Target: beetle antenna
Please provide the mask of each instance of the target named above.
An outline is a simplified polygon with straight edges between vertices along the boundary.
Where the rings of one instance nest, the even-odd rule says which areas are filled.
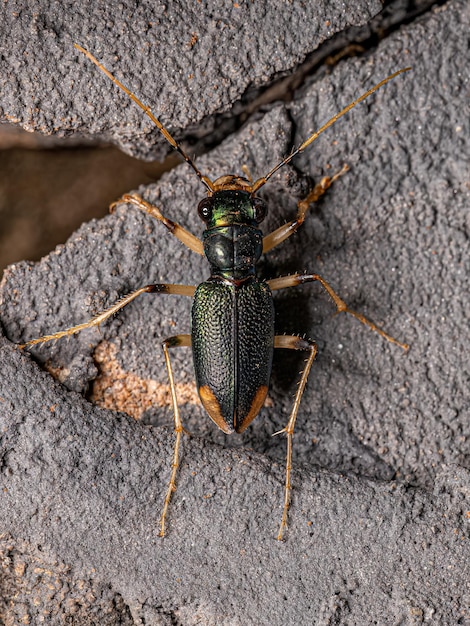
[[[281,168],[292,160],[295,156],[303,151],[318,138],[318,136],[335,123],[339,119],[353,108],[364,100],[391,80],[399,75],[412,69],[411,66],[400,70],[392,74],[378,83],[344,108],[340,112],[335,115],[318,130],[308,137],[299,147],[295,149],[279,163],[265,176],[259,179],[253,184],[252,191],[254,193],[261,187]]]
[[[155,116],[150,109],[140,101],[134,93],[133,93],[116,78],[89,52],[81,46],[75,43],[74,47],[86,56],[109,78],[136,103],[153,122],[166,140],[184,159],[192,168],[201,181],[209,191],[214,191],[214,186],[212,182],[208,177],[203,175],[191,159]]]

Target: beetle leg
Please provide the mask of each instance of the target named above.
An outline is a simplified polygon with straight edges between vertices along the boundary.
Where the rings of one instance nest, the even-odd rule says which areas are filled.
[[[311,204],[318,201],[320,198],[341,175],[348,171],[349,167],[345,164],[342,169],[331,177],[325,177],[318,183],[315,186],[305,198],[297,203],[298,210],[296,219],[285,224],[263,238],[263,253],[267,252],[277,246],[297,231],[304,221],[308,210]]]
[[[351,315],[365,325],[388,341],[400,347],[407,352],[409,345],[405,343],[400,342],[389,335],[360,313],[351,310],[347,305],[335,292],[332,288],[323,278],[316,274],[298,274],[300,273],[289,276],[272,279],[267,281],[272,291],[285,288],[297,286],[309,282],[318,281],[327,292],[337,307],[337,313],[345,312]]]
[[[176,477],[179,465],[179,451],[183,429],[178,404],[172,366],[169,354],[169,349],[176,347],[191,347],[191,336],[187,334],[181,334],[166,339],[163,343],[163,348],[166,365],[168,373],[172,399],[174,418],[174,429],[176,434],[176,438],[173,456],[171,477],[165,498],[163,509],[160,520],[160,530],[159,534],[162,538],[165,534],[165,522],[169,504],[172,494],[176,489]]]
[[[165,284],[151,284],[137,290],[120,299],[116,303],[95,316],[86,322],[52,334],[40,337],[19,345],[21,349],[29,347],[38,344],[59,339],[66,336],[70,336],[88,328],[98,326],[110,318],[140,295],[144,293],[158,293],[184,295],[192,297],[197,287],[189,285]]]
[[[132,204],[161,222],[176,238],[193,251],[204,256],[203,244],[201,240],[180,225],[165,217],[156,206],[152,205],[136,194],[124,194],[121,198],[111,204],[110,207],[111,212],[115,211],[116,206],[121,203]]]
[[[300,403],[311,367],[317,352],[317,345],[311,340],[306,340],[294,335],[280,335],[274,337],[274,347],[297,350],[305,350],[310,352],[300,380],[289,420],[285,428],[274,434],[286,433],[287,441],[286,475],[284,497],[284,504],[282,518],[277,539],[282,541],[283,533],[287,526],[287,516],[291,495],[292,448],[294,428]]]
[[[253,178],[249,169],[247,165],[245,164],[244,163],[241,167],[242,170],[245,175],[246,179],[251,183],[254,183]]]

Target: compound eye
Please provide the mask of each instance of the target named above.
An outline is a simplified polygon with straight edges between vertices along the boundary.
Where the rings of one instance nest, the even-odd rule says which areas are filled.
[[[256,197],[252,199],[252,205],[254,212],[254,218],[257,223],[259,223],[263,221],[266,215],[267,211],[267,207],[265,201],[260,198]]]
[[[207,197],[200,201],[198,207],[198,213],[200,217],[203,221],[208,222],[212,216],[213,206],[213,202],[212,198]]]

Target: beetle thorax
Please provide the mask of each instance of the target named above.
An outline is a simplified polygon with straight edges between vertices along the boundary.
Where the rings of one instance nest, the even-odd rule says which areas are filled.
[[[255,273],[255,265],[262,253],[262,234],[257,225],[264,216],[265,210],[260,199],[252,197],[250,193],[242,190],[223,190],[217,192],[200,203],[199,212],[202,218],[206,221],[207,227],[203,234],[204,252],[211,266],[213,275],[219,275],[225,278],[242,279]]]
[[[241,279],[255,274],[255,266],[262,253],[262,235],[260,230],[252,226],[235,224],[227,227],[215,227],[204,232],[204,252],[211,266],[212,274],[220,275],[226,278]]]

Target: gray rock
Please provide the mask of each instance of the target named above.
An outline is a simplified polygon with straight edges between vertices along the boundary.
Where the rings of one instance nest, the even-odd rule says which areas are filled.
[[[145,117],[72,46],[77,43],[87,48],[153,107],[154,113],[180,138],[187,134],[190,126],[213,126],[212,118],[228,110],[251,88],[257,88],[278,76],[289,72],[324,41],[349,27],[363,25],[381,10],[380,0],[360,0],[352,10],[346,10],[342,2],[291,3],[288,7],[282,0],[261,0],[254,3],[163,3],[129,1],[121,4],[85,2],[78,6],[70,0],[52,6],[43,0],[31,0],[25,5],[12,3],[2,9],[2,56],[0,63],[2,117],[35,131],[65,135],[75,133],[114,141],[131,154],[156,158],[170,151],[151,122]]]
[[[34,361],[11,344],[84,321],[129,291],[151,282],[198,283],[207,275],[207,266],[147,216],[124,205],[105,219],[86,224],[39,264],[16,264],[5,273],[0,292],[0,318],[3,329],[0,404],[2,479],[1,528],[23,552],[41,559],[97,597],[97,604],[107,611],[110,593],[116,594],[116,623],[167,624],[367,624],[466,623],[469,600],[468,500],[469,476],[468,366],[464,349],[469,325],[463,296],[468,274],[469,74],[465,59],[470,10],[464,0],[449,3],[386,38],[370,55],[339,63],[329,74],[304,86],[290,105],[277,105],[196,163],[211,178],[248,166],[254,177],[265,174],[281,157],[350,101],[392,71],[411,64],[414,72],[402,75],[340,121],[262,190],[271,207],[266,232],[294,216],[296,202],[316,179],[349,163],[350,169],[312,211],[301,232],[267,255],[260,267],[268,277],[304,270],[318,272],[354,307],[412,346],[406,355],[350,318],[338,315],[319,287],[307,286],[276,294],[278,330],[306,334],[317,341],[320,349],[301,405],[294,443],[293,500],[284,544],[275,541],[282,506],[285,441],[271,435],[285,425],[303,355],[280,354],[276,360],[270,399],[244,437],[224,437],[189,396],[181,408],[185,424],[195,436],[185,439],[178,487],[170,507],[168,536],[157,538],[157,522],[168,481],[172,453],[171,408],[163,403],[142,410],[142,421],[91,405],[81,394],[98,393],[93,382],[99,369],[110,363],[124,374],[118,408],[131,393],[128,380],[162,391],[167,380],[160,344],[166,336],[189,331],[189,300],[181,297],[143,296],[102,329],[86,331],[76,337],[32,350]],[[205,190],[184,164],[165,177],[159,185],[139,190],[168,216],[199,234],[202,230],[195,209]],[[93,96],[93,133],[110,131],[104,110],[114,98],[118,116],[140,154],[148,150],[138,116],[83,59]],[[178,382],[188,387],[193,377],[190,355],[183,349],[174,358]],[[185,125],[204,119],[189,115],[183,103],[181,118],[168,103],[168,118]],[[50,603],[53,620],[72,613],[59,600]],[[204,102],[208,117],[234,97],[229,92],[212,108]],[[149,53],[132,63],[140,77]],[[105,346],[105,360],[96,364],[96,348]],[[61,383],[37,366],[45,362]],[[118,66],[134,80],[133,69]],[[24,579],[30,582],[32,568],[26,568]],[[25,598],[25,613],[34,611]]]

